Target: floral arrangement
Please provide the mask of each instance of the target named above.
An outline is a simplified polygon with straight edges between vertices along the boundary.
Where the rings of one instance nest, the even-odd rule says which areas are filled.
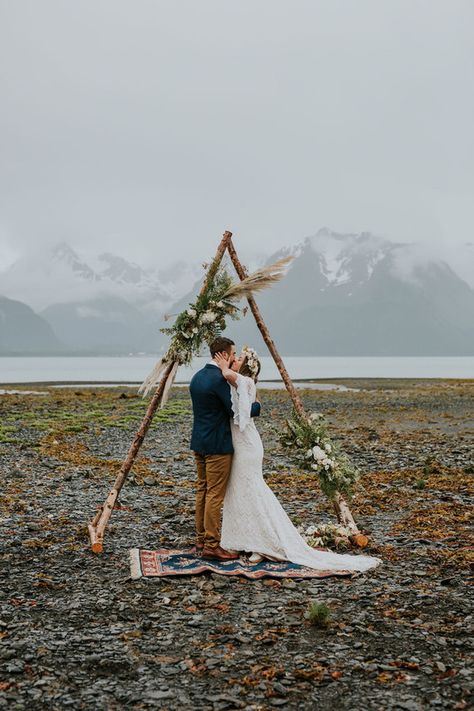
[[[352,544],[350,539],[352,534],[349,528],[338,524],[321,524],[317,526],[310,526],[305,529],[301,528],[298,529],[304,540],[312,547],[348,548]]]
[[[220,335],[226,326],[226,317],[237,319],[239,310],[226,295],[232,286],[233,282],[227,271],[221,267],[207,288],[194,303],[189,304],[189,308],[180,313],[172,327],[159,329],[172,337],[169,348],[164,358],[168,362],[172,360],[182,364],[189,364],[194,356],[198,355],[203,344],[211,342]]]
[[[161,408],[165,404],[179,366],[190,364],[194,356],[198,355],[204,343],[210,343],[225,330],[227,317],[234,319],[239,318],[239,310],[235,303],[241,299],[271,286],[283,278],[293,257],[286,257],[270,265],[259,269],[238,283],[234,283],[227,271],[214,260],[209,267],[204,265],[208,269],[204,287],[194,303],[190,303],[188,307],[177,316],[173,326],[162,328],[162,332],[171,336],[171,342],[167,352],[158,362],[139,388],[139,392],[145,396],[155,387],[166,369],[170,367],[161,401]],[[257,356],[254,350],[252,358]]]
[[[244,346],[242,350],[242,354],[247,358],[247,364],[251,372],[254,377],[258,374],[259,368],[259,362],[257,352],[249,346]]]
[[[287,429],[281,436],[281,441],[284,446],[293,452],[296,460],[304,469],[317,472],[323,492],[330,498],[334,498],[337,492],[344,493],[350,497],[355,483],[360,478],[360,473],[347,455],[340,450],[339,446],[332,441],[329,435],[326,421],[323,415],[319,413],[313,413],[307,417],[303,417],[294,411],[291,418],[287,421]]]

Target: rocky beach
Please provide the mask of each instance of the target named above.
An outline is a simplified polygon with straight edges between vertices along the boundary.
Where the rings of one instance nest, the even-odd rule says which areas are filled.
[[[200,709],[209,711],[287,709],[406,710],[470,708],[474,686],[472,659],[473,617],[474,382],[457,380],[357,380],[337,381],[348,389],[301,391],[306,409],[326,415],[333,435],[360,468],[363,474],[350,508],[370,540],[366,552],[384,561],[376,570],[349,578],[310,580],[251,580],[214,575],[130,580],[129,548],[187,547],[193,543],[195,464],[188,448],[192,411],[186,388],[174,388],[169,404],[156,416],[107,529],[103,555],[90,553],[86,524],[104,500],[148,405],[131,388],[0,386],[0,531],[1,543],[0,624],[0,709]],[[284,390],[261,390],[262,414],[257,423],[266,449],[265,478],[298,526],[335,521],[330,504],[322,495],[316,478],[297,470],[278,440],[292,404]],[[314,624],[307,613],[313,603],[324,603],[330,611],[326,624]]]

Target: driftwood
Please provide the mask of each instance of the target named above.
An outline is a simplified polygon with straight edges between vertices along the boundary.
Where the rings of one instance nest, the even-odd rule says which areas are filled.
[[[113,486],[108,495],[106,500],[88,526],[91,548],[94,553],[102,553],[105,529],[115,506],[120,492],[132,467],[153,419],[154,415],[162,400],[168,379],[172,371],[175,371],[178,364],[172,360],[164,371],[155,393],[152,398],[148,407],[144,418],[129,449],[127,456],[121,467]],[[229,231],[225,231],[217,250],[216,255],[208,271],[206,280],[201,289],[201,295],[206,289],[208,284],[215,276],[232,235]]]
[[[264,341],[273,358],[292,401],[296,411],[300,416],[305,417],[306,415],[301,399],[291,379],[266,325],[263,320],[261,313],[252,295],[248,295],[247,298],[248,303]],[[350,530],[352,534],[351,539],[355,545],[363,547],[367,544],[368,540],[360,531],[357,526],[347,503],[340,493],[337,493],[333,499],[333,505],[339,522]],[[229,240],[228,247],[228,251],[236,272],[241,280],[245,279],[247,274],[239,259],[236,251],[231,239]]]

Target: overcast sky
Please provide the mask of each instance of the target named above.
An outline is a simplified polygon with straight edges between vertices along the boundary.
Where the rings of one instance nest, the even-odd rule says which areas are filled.
[[[167,263],[187,255],[193,260],[209,257],[224,229],[230,228],[242,249],[265,252],[298,241],[325,225],[340,231],[369,231],[399,241],[421,240],[453,245],[474,239],[474,90],[474,2],[456,0],[119,0],[0,0],[0,262],[33,245],[65,240],[80,250],[113,250],[135,260]]]

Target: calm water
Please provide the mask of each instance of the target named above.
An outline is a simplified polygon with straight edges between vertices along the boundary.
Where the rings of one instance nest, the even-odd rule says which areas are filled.
[[[287,357],[284,362],[293,380],[346,378],[474,378],[474,357]],[[142,381],[157,361],[155,357],[136,356],[134,357],[0,357],[0,383],[71,382],[112,382],[135,383]],[[279,374],[271,358],[262,358],[262,366],[261,381],[270,380],[279,380]],[[208,358],[197,358],[192,368],[182,368],[178,373],[177,382],[188,382],[193,373],[206,362]]]

